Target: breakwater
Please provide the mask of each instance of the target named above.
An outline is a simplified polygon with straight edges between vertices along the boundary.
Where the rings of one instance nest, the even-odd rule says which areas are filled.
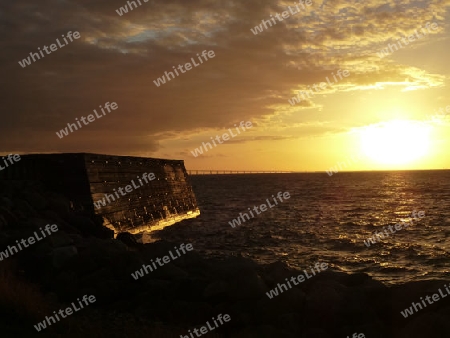
[[[66,153],[62,154],[51,154],[21,155],[21,161],[7,170],[0,172],[0,180],[33,181],[42,182],[49,190],[62,194],[70,200],[72,210],[91,216],[98,216],[104,226],[112,230],[117,234],[123,232],[137,233],[143,231],[153,231],[175,223],[184,219],[196,217],[200,214],[194,194],[184,165],[185,161],[126,156],[118,156],[84,153]],[[100,200],[107,194],[113,195],[115,191],[132,181],[140,178],[145,173],[153,173],[155,178],[139,188],[129,192],[126,196],[117,199],[99,208],[94,208],[94,202]]]

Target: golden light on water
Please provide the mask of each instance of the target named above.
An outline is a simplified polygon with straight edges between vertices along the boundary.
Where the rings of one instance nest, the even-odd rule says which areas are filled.
[[[363,153],[369,158],[380,164],[390,165],[409,164],[422,158],[427,155],[430,149],[430,137],[432,129],[430,125],[419,121],[403,120],[393,120],[369,126],[363,128],[361,132],[361,145]]]

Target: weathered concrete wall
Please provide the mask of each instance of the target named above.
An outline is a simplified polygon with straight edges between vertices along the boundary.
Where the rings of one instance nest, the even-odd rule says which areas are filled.
[[[196,200],[191,186],[188,181],[188,177],[183,161],[135,157],[112,156],[85,154],[87,175],[90,183],[91,194],[94,202],[104,199],[106,193],[115,197],[115,201],[110,202],[96,210],[97,214],[101,215],[117,229],[121,231],[138,232],[144,230],[152,230],[166,226],[183,219],[197,216],[199,213]],[[133,191],[123,196],[117,191],[126,186],[133,186]],[[156,178],[147,183],[142,179],[143,173],[153,173]]]
[[[73,209],[91,214],[100,215],[104,220],[104,225],[112,229],[117,233],[127,231],[134,233],[146,230],[155,230],[174,223],[183,219],[195,217],[199,214],[197,204],[183,161],[135,157],[102,155],[98,154],[80,153],[76,154],[55,154],[21,155],[21,160],[0,172],[0,179],[13,180],[30,180],[43,182],[49,189],[64,194],[72,203]],[[144,173],[154,174],[155,178],[147,183],[141,179]],[[133,189],[124,195],[124,188],[133,184]],[[109,201],[105,199],[105,193],[110,195]],[[98,203],[102,198],[105,204]],[[122,194],[117,193],[122,187]]]

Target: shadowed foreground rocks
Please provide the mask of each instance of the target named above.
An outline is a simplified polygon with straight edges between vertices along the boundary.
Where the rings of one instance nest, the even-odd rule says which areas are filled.
[[[420,282],[388,287],[364,274],[346,274],[327,270],[270,300],[265,293],[286,279],[301,274],[279,262],[261,266],[245,258],[230,257],[219,260],[203,258],[194,250],[136,280],[130,275],[153,259],[164,256],[180,244],[162,241],[144,245],[138,243],[128,234],[122,234],[114,241],[111,231],[101,227],[98,221],[72,211],[69,201],[34,184],[19,182],[0,182],[0,252],[17,240],[30,237],[33,232],[47,224],[58,224],[59,231],[0,262],[0,327],[3,337],[79,337],[83,336],[104,337],[177,337],[188,334],[188,329],[199,328],[218,314],[230,314],[231,321],[204,335],[210,337],[301,337],[328,338],[352,336],[355,332],[364,333],[366,337],[397,337],[401,338],[450,337],[450,297],[443,299],[405,319],[399,312],[425,296],[433,294],[447,282],[443,281]],[[38,333],[32,326],[86,294],[96,296],[97,302]]]

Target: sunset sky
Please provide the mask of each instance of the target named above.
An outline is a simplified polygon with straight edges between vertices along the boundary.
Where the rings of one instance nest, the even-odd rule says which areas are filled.
[[[0,150],[1,154],[47,152],[86,152],[182,159],[188,169],[324,171],[340,162],[350,163],[346,170],[411,169],[435,169],[450,168],[450,111],[449,82],[450,36],[450,0],[396,1],[316,0],[311,5],[255,35],[251,29],[299,2],[263,0],[228,1],[206,0],[151,0],[120,16],[116,10],[128,3],[123,0],[92,0],[3,1],[0,5],[1,86],[2,118],[0,126]],[[116,102],[119,108],[61,139],[55,134],[78,118],[88,115],[105,102]],[[242,121],[252,121],[252,128],[196,157],[190,152],[217,135],[222,135]],[[25,67],[18,64],[25,58],[70,32],[78,31],[81,37]],[[204,50],[214,51],[215,57],[157,87],[154,81],[175,66],[196,60]],[[349,70],[350,75],[294,106],[287,101],[299,92],[329,79],[339,70]],[[380,51],[421,29],[428,23],[437,23],[437,28],[384,57],[380,57]],[[352,156],[358,160],[347,161]]]

